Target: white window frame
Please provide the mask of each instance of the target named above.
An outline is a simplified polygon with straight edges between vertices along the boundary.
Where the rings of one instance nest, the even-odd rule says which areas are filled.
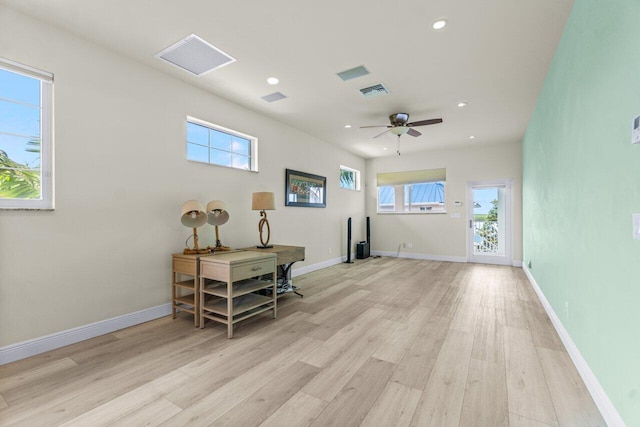
[[[378,173],[377,178],[376,208],[378,214],[386,215],[407,214],[446,214],[446,168],[424,170],[384,173]],[[420,207],[420,210],[410,211],[404,211],[405,201],[405,195],[407,192],[409,199],[409,209],[412,209],[411,200],[412,185],[417,184],[443,182],[444,186],[443,203],[427,202],[426,206]],[[394,211],[389,211],[380,209],[380,187],[394,187]]]
[[[355,181],[355,188],[351,188],[345,187],[342,186],[342,182],[339,178],[339,182],[340,188],[353,191],[360,191],[360,171],[343,165],[340,165],[340,173],[341,175],[342,171],[346,171],[354,173]]]
[[[250,168],[249,170],[228,165],[210,162],[204,162],[196,160],[187,159],[188,161],[193,162],[221,167],[223,167],[251,172],[258,172],[258,138],[227,128],[190,116],[187,116],[186,123],[190,123],[202,126],[209,129],[239,137],[250,141]],[[186,144],[185,148],[187,150],[189,142],[187,136],[187,131],[185,125],[185,138]],[[185,150],[185,156],[188,154]]]
[[[54,160],[53,137],[53,74],[4,58],[0,58],[0,68],[10,72],[23,75],[41,81],[40,124],[40,179],[41,193],[39,199],[10,199],[0,198],[0,209],[15,210],[54,210]]]

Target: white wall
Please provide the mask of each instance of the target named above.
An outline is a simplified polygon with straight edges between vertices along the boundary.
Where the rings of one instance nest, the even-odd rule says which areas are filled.
[[[400,249],[400,256],[408,256],[461,261],[467,259],[466,238],[468,219],[466,201],[467,182],[484,180],[513,179],[512,185],[514,202],[513,217],[514,242],[513,261],[522,261],[522,172],[521,143],[514,143],[509,145],[485,146],[477,144],[465,149],[456,149],[416,153],[367,160],[366,174],[367,214],[371,216],[372,242],[372,250],[396,254],[402,241],[413,243],[413,249]],[[376,214],[377,197],[376,178],[377,173],[442,168],[446,168],[447,178],[445,193],[446,214]],[[455,200],[463,201],[463,205],[459,208],[452,205]],[[451,213],[461,213],[461,219],[451,219]]]
[[[170,302],[171,253],[180,252],[190,231],[179,223],[180,207],[187,199],[226,201],[231,220],[220,228],[222,243],[238,248],[259,243],[257,227],[259,216],[250,206],[252,191],[275,191],[278,210],[269,213],[273,243],[306,246],[306,261],[296,268],[314,265],[346,254],[344,225],[347,217],[354,216],[354,241],[363,240],[364,191],[354,192],[338,188],[340,163],[364,171],[366,161],[283,124],[229,102],[0,5],[0,56],[54,73],[56,211],[50,212],[0,211],[0,346],[10,344]],[[251,173],[185,161],[185,119],[188,114],[259,138],[260,173]],[[328,204],[326,209],[284,207],[285,167],[327,176]],[[200,229],[201,244],[212,244],[213,230],[208,225]]]

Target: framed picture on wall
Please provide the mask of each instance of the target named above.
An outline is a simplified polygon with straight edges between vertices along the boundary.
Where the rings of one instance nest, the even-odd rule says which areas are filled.
[[[326,177],[288,169],[286,169],[285,192],[285,206],[310,207],[326,208]]]

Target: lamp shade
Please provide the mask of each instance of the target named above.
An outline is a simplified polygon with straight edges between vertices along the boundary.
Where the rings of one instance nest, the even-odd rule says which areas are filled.
[[[217,210],[223,211],[226,210],[226,206],[224,202],[220,200],[213,200],[209,202],[208,201],[206,209],[207,213]]]
[[[252,210],[275,210],[275,198],[273,192],[254,192],[252,195]]]
[[[208,203],[206,208],[207,212],[207,222],[211,225],[217,226],[225,224],[229,219],[229,214],[226,210],[226,207],[223,201],[217,200],[213,200]]]
[[[207,222],[207,216],[204,210],[203,204],[198,201],[194,200],[189,200],[183,204],[181,212],[181,221],[183,225],[189,227],[194,228],[199,227],[203,225]]]

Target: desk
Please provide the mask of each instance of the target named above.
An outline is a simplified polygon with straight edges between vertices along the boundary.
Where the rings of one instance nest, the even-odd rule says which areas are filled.
[[[227,325],[228,338],[233,338],[233,324],[271,309],[273,318],[277,316],[276,275],[276,255],[272,253],[245,251],[220,254],[200,259],[199,310],[199,319],[200,327],[204,329],[204,320],[209,319]],[[260,291],[271,288],[271,297],[261,295]]]
[[[280,295],[292,292],[302,297],[304,296],[298,292],[298,288],[292,285],[291,276],[291,268],[294,263],[298,261],[304,261],[305,257],[305,247],[281,245],[273,245],[273,247],[265,249],[259,249],[254,246],[254,247],[243,248],[242,250],[267,253],[273,253],[277,255],[278,276],[282,279],[283,285],[278,287],[278,294]]]

